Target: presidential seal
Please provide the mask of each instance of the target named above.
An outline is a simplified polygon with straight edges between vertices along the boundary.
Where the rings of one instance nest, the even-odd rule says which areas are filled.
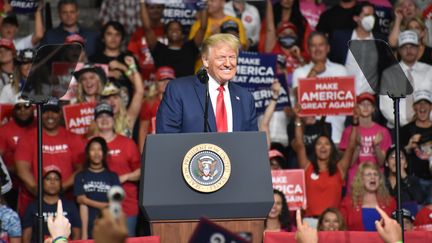
[[[223,149],[213,144],[199,144],[190,149],[186,154],[183,161],[182,168],[183,177],[190,187],[197,191],[207,193],[214,192],[223,187],[230,177],[231,171],[231,164],[228,156]]]

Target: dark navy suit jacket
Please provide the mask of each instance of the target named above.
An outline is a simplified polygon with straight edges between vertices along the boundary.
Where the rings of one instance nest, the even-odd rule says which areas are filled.
[[[181,133],[204,132],[204,127],[205,95],[206,85],[200,82],[196,76],[189,76],[170,81],[166,88],[164,96],[158,109],[156,120],[156,133]],[[253,97],[247,90],[229,81],[228,86],[231,100],[233,120],[233,131],[258,131],[255,104]],[[217,132],[214,112],[209,98],[208,117],[210,132]]]

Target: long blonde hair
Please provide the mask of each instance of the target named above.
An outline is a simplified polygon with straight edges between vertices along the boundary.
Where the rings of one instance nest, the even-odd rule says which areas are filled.
[[[86,95],[84,91],[81,79],[82,75],[80,75],[80,77],[77,81],[77,85],[76,102],[78,103],[82,103],[87,102],[86,97]],[[97,100],[99,100],[100,95],[102,92],[104,85],[102,80],[99,75],[95,74],[97,76],[98,80],[98,89],[96,97],[97,95]]]
[[[353,181],[351,191],[351,196],[352,202],[354,207],[361,207],[363,203],[363,198],[365,194],[365,189],[362,177],[365,170],[368,169],[372,169],[378,172],[379,176],[379,185],[376,194],[378,203],[384,203],[385,205],[389,205],[391,197],[385,185],[384,180],[384,176],[380,170],[379,166],[377,164],[370,162],[363,162],[359,167]]]

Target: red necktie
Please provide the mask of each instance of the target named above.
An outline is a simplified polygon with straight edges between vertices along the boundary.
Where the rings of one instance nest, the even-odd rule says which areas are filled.
[[[217,131],[220,132],[226,132],[228,131],[227,120],[227,114],[224,101],[224,88],[222,85],[217,89],[219,92],[219,93],[217,97],[216,110],[216,121]]]

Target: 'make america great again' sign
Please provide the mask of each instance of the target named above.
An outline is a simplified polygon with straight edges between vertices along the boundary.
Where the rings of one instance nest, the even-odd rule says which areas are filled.
[[[298,93],[298,98],[301,108],[300,116],[311,116],[334,115],[352,115],[354,107],[356,103],[355,96],[354,77],[350,76],[348,77],[344,77],[308,78],[299,80]]]

